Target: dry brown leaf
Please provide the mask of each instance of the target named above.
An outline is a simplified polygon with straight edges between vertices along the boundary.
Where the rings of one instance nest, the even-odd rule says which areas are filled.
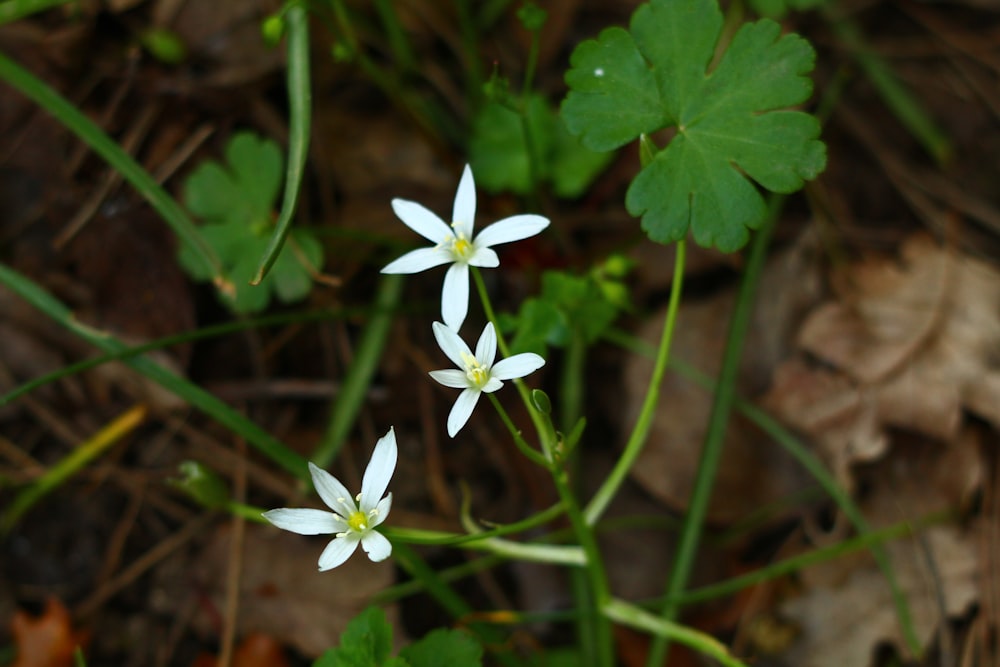
[[[784,655],[787,663],[802,667],[862,667],[870,663],[875,647],[889,641],[908,657],[887,581],[870,556],[866,553],[808,568],[799,575],[805,592],[784,604],[781,613],[800,627],[799,638]],[[977,439],[969,432],[958,442],[944,449],[935,443],[896,443],[890,456],[879,463],[872,472],[873,493],[862,508],[871,525],[877,528],[962,504],[981,482],[982,471]],[[963,614],[977,599],[979,571],[975,536],[955,526],[943,525],[928,529],[915,537],[886,544],[895,576],[910,605],[915,631],[923,647],[927,646],[944,618]]]
[[[392,583],[393,569],[391,562],[373,563],[360,551],[338,568],[328,572],[318,572],[317,559],[328,541],[322,537],[306,538],[266,526],[251,525],[246,527],[243,569],[241,578],[237,635],[264,633],[310,657],[315,657],[337,643],[348,622],[367,605],[373,595]],[[194,624],[205,636],[218,636],[219,616],[224,608],[226,571],[229,566],[230,530],[222,526],[209,540],[193,567],[193,575],[203,588],[194,593],[201,601],[198,606],[204,612],[195,616]],[[161,601],[165,609],[185,604],[175,593],[180,583],[165,581],[160,585],[172,593]],[[176,572],[183,582],[189,582],[192,572]],[[394,610],[390,608],[386,611],[394,625]]]
[[[54,598],[48,598],[44,612],[40,616],[34,617],[22,611],[15,613],[12,622],[12,632],[17,649],[17,658],[11,667],[71,667],[73,663],[73,656],[75,649],[83,643],[84,636],[73,629],[69,612],[61,602]]]
[[[888,427],[897,427],[946,441],[954,440],[962,425],[962,410],[973,412],[1000,427],[1000,377],[995,350],[1000,349],[1000,272],[990,265],[942,249],[925,236],[917,234],[905,243],[901,262],[890,258],[870,258],[844,269],[840,282],[851,282],[840,298],[817,307],[802,327],[798,340],[803,349],[829,366],[819,366],[802,357],[785,361],[775,374],[774,383],[762,404],[788,425],[810,436],[841,484],[852,489],[850,469],[853,463],[875,460],[885,453]]]
[[[905,243],[901,263],[888,258],[868,259],[846,269],[852,282],[851,291],[837,302],[820,307],[804,324],[799,341],[805,350],[841,370],[860,387],[873,389],[881,423],[916,430],[932,437],[951,439],[960,429],[962,408],[969,409],[1000,427],[1000,379],[996,351],[1000,346],[1000,274],[995,267],[940,247],[925,235],[916,235]]]
[[[243,639],[233,653],[229,667],[288,667],[289,662],[280,643],[271,636],[261,633],[253,633]],[[218,657],[208,654],[200,654],[193,663],[191,667],[218,667]]]
[[[661,398],[647,443],[630,474],[650,493],[674,508],[683,509],[688,502],[712,405],[712,394],[670,371],[661,386]],[[801,315],[818,297],[818,277],[812,277],[812,239],[807,237],[769,262],[764,272],[737,386],[742,395],[754,396],[768,385],[773,367],[786,356]],[[785,452],[736,413],[731,420],[709,512],[711,521],[722,522],[736,521],[754,509],[800,490],[810,482],[798,464]],[[712,376],[718,375],[736,292],[732,287],[704,301],[682,304],[670,355]],[[634,356],[629,359],[625,372],[624,424],[630,429],[640,411],[651,372],[650,360]],[[639,332],[639,337],[656,345],[662,330],[664,312],[659,312]]]

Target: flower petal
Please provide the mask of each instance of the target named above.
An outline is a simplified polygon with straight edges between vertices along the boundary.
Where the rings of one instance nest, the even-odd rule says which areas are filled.
[[[454,330],[438,322],[433,322],[432,327],[435,338],[440,348],[452,362],[461,369],[465,369],[465,363],[463,359],[463,355],[467,355],[471,356],[471,351],[465,343]]]
[[[364,534],[361,539],[361,543],[363,548],[373,562],[379,562],[385,560],[391,553],[392,549],[391,544],[387,538],[377,531],[372,530]]]
[[[474,220],[476,209],[476,194],[473,176],[470,165],[466,165],[456,193],[453,209],[452,220],[455,230],[464,232],[467,238],[471,238],[474,228]]]
[[[515,241],[530,237],[539,233],[549,225],[549,220],[543,216],[532,214],[523,214],[509,217],[494,223],[483,229],[481,233],[475,238],[475,245],[480,248],[489,247],[499,244]]]
[[[392,207],[395,213],[405,225],[425,238],[436,244],[441,243],[452,234],[451,228],[435,214],[422,205],[412,201],[400,199],[392,199]]]
[[[472,255],[468,258],[467,262],[469,265],[484,268],[495,268],[500,265],[499,258],[496,252],[490,248],[486,247],[476,247]]]
[[[465,372],[457,369],[443,369],[429,372],[429,375],[439,383],[450,388],[464,389],[470,387],[470,381]]]
[[[360,534],[353,532],[349,532],[342,537],[334,538],[327,546],[321,554],[318,561],[319,571],[327,571],[338,566],[347,560],[356,550],[360,540]]]
[[[491,367],[495,359],[497,347],[497,338],[494,327],[492,322],[488,322],[485,327],[477,343],[475,354],[476,360],[487,369]]]
[[[416,249],[403,255],[382,268],[381,273],[386,274],[408,274],[417,273],[444,264],[453,262],[454,258],[451,252],[444,247],[433,247]]]
[[[457,433],[465,424],[471,415],[475,406],[479,399],[481,392],[479,389],[467,388],[458,397],[449,414],[447,422],[447,429],[450,437],[454,437]]]
[[[279,528],[303,535],[332,534],[339,533],[346,529],[347,524],[340,516],[323,510],[306,508],[280,508],[265,512],[261,515],[268,521]]]
[[[502,381],[495,377],[491,377],[486,384],[481,387],[481,391],[485,393],[492,393],[500,389],[503,385]]]
[[[375,508],[385,491],[394,472],[397,461],[397,445],[394,430],[391,426],[389,431],[377,442],[363,477],[360,504],[361,511],[366,513]]]
[[[345,518],[357,508],[352,495],[341,482],[324,470],[309,462],[309,468],[315,488],[326,505]]]
[[[372,528],[381,524],[388,516],[391,509],[392,501],[392,494],[391,492],[379,502],[376,508],[376,513],[371,523]]]
[[[495,365],[491,370],[491,376],[501,380],[506,380],[523,377],[531,373],[544,365],[545,361],[542,357],[534,353],[520,353],[502,360]]]
[[[442,318],[445,324],[454,330],[459,330],[467,314],[469,297],[469,269],[466,263],[455,263],[448,270],[445,276],[442,292]]]

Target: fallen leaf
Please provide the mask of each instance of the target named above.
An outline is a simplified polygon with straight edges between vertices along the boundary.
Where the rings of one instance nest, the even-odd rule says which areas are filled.
[[[844,269],[834,282],[842,285],[839,298],[817,307],[804,322],[797,341],[806,354],[787,360],[776,370],[772,387],[760,403],[776,417],[813,440],[819,453],[845,488],[852,489],[852,464],[879,459],[887,449],[886,428],[905,428],[945,442],[954,440],[962,426],[964,409],[1000,426],[1000,372],[995,351],[1000,347],[1000,271],[986,263],[943,249],[921,234],[905,242],[901,260],[885,257],[867,258]]]
[[[660,389],[660,400],[647,442],[630,474],[646,491],[677,510],[683,510],[688,503],[713,402],[713,394],[669,369]],[[819,297],[818,276],[813,275],[812,239],[808,234],[791,248],[775,256],[765,268],[737,383],[738,391],[744,396],[756,396],[768,386],[773,368],[790,353],[800,318]],[[805,488],[811,482],[798,463],[739,414],[732,413],[708,517],[713,522],[734,522],[756,509]],[[671,359],[678,359],[713,377],[718,375],[736,294],[736,287],[720,291],[707,300],[682,303],[671,348]],[[627,432],[635,422],[645,396],[653,366],[648,358],[632,355],[626,365],[624,387],[622,417]],[[656,346],[663,327],[664,312],[659,312],[638,333],[640,338]]]
[[[1000,427],[1000,369],[995,351],[1000,347],[1000,272],[989,264],[941,247],[924,235],[915,235],[904,244],[901,260],[871,257],[845,269],[852,282],[840,299],[818,308],[804,324],[798,340],[804,350],[845,373],[860,388],[872,388],[881,424],[912,429],[947,441],[959,431],[962,411],[967,408]]]
[[[252,633],[246,636],[234,651],[229,667],[288,667],[289,661],[280,643],[271,636],[261,633]],[[200,654],[192,664],[192,667],[218,667],[218,657],[208,654]]]
[[[799,574],[804,593],[782,605],[782,616],[799,626],[799,636],[783,657],[788,663],[803,667],[863,667],[871,662],[876,646],[889,642],[906,658],[912,658],[906,648],[887,580],[867,552],[810,567]],[[937,511],[952,509],[965,502],[983,480],[977,438],[969,431],[957,442],[947,448],[930,441],[895,443],[889,455],[870,470],[872,492],[861,508],[874,529]],[[886,547],[897,581],[910,606],[915,632],[922,647],[927,647],[944,619],[959,616],[977,601],[980,571],[977,554],[977,525],[967,529],[952,525],[937,525],[912,538],[891,541]]]
[[[40,616],[34,617],[22,611],[15,612],[12,622],[12,632],[17,649],[17,658],[11,667],[72,667],[74,650],[85,642],[85,634],[73,630],[69,612],[63,604],[55,598],[48,598],[45,609]]]
[[[328,572],[318,572],[317,560],[328,539],[303,537],[265,526],[249,525],[245,532],[243,572],[240,581],[240,595],[237,635],[264,633],[310,657],[316,657],[338,642],[341,633],[352,618],[367,606],[371,596],[393,582],[392,562],[373,563],[366,558],[361,550],[341,566]],[[224,607],[226,572],[230,565],[229,554],[230,530],[221,526],[210,538],[193,567],[194,571],[179,576],[192,577],[204,586],[197,596],[207,596],[208,604],[202,603],[203,612],[195,616],[194,624],[205,636],[217,636],[219,619]],[[386,612],[395,626],[395,611],[391,608]],[[184,604],[179,599],[172,604]]]

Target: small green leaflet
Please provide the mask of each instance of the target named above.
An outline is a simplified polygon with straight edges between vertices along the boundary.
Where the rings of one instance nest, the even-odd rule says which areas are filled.
[[[523,101],[525,120],[515,111],[496,101],[487,102],[474,118],[469,148],[470,162],[479,185],[492,192],[507,190],[520,194],[532,193],[540,181],[550,181],[555,195],[565,198],[579,197],[596,177],[609,163],[613,155],[606,152],[596,152],[582,146],[577,138],[569,134],[560,118],[542,96],[530,95]],[[530,133],[530,145],[525,133]]]
[[[631,214],[642,217],[642,226],[652,240],[667,243],[685,238],[689,231],[699,245],[731,252],[743,246],[767,214],[764,199],[750,179],[771,192],[792,193],[825,169],[826,155],[818,120],[806,113],[789,109],[809,98],[815,53],[807,41],[795,34],[781,35],[780,25],[768,19],[742,25],[716,66],[709,70],[724,22],[716,0],[653,0],[635,10],[628,31],[615,27],[604,29],[596,39],[580,43],[571,56],[571,67],[565,78],[570,90],[560,109],[567,128],[592,150],[611,150],[651,132],[670,127],[677,128],[674,138],[639,172],[626,193],[626,206]]]
[[[187,177],[184,189],[185,206],[203,221],[202,234],[218,255],[236,289],[235,299],[227,304],[238,313],[251,313],[267,308],[272,292],[283,302],[289,303],[305,298],[312,286],[311,270],[318,271],[323,261],[323,247],[308,229],[293,229],[285,246],[265,280],[258,286],[249,285],[250,279],[255,276],[259,259],[267,248],[274,223],[273,209],[282,181],[282,155],[276,143],[247,132],[241,132],[231,138],[225,149],[226,164],[209,161],[203,162]],[[195,280],[207,280],[211,278],[186,246],[180,248],[179,263]]]
[[[313,663],[313,667],[437,667],[445,665],[449,667],[482,667],[482,647],[473,639],[461,631],[442,628],[434,630],[422,638],[403,648],[395,658],[391,656],[393,631],[383,611],[377,607],[370,607],[350,621],[341,636],[339,646],[329,649]]]

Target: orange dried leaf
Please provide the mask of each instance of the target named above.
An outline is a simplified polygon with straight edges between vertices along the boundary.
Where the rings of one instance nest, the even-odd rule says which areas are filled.
[[[271,636],[260,633],[250,633],[240,644],[233,653],[230,667],[288,667],[289,663],[281,644]],[[217,667],[219,658],[206,654],[200,654],[191,667]]]
[[[61,602],[54,598],[49,598],[44,611],[41,616],[35,617],[23,611],[16,612],[11,625],[15,643],[17,647],[17,657],[12,667],[72,667],[74,650],[83,643],[84,635],[73,630],[69,612]]]

